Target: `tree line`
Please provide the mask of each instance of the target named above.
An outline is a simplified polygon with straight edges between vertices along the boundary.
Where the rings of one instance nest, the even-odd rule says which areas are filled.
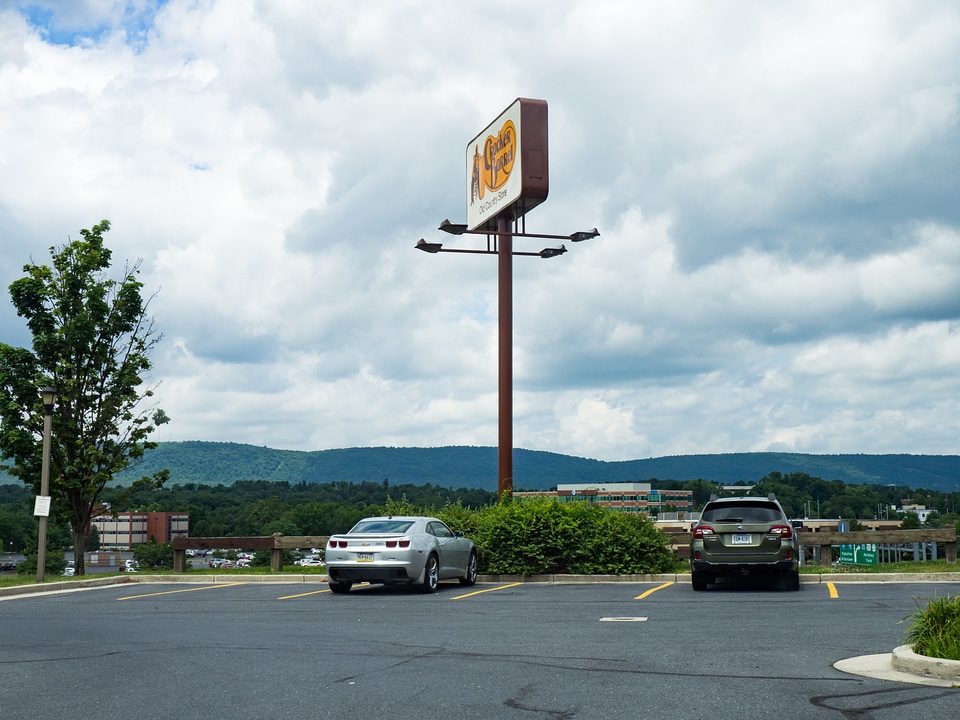
[[[763,496],[773,492],[788,516],[795,519],[810,518],[860,520],[877,518],[882,519],[903,520],[911,514],[898,511],[905,504],[920,505],[933,510],[927,525],[936,526],[949,524],[960,525],[960,492],[943,492],[899,485],[851,484],[836,480],[826,480],[801,472],[785,474],[773,470],[754,484],[749,494]],[[652,487],[662,489],[684,489],[693,491],[694,508],[700,508],[712,494],[732,496],[737,491],[724,491],[719,483],[704,480],[682,481],[651,479]]]
[[[386,506],[401,500],[414,507],[441,509],[455,505],[478,510],[498,503],[496,493],[474,488],[451,489],[432,484],[392,484],[387,480],[380,482],[299,483],[260,481],[238,481],[229,485],[176,484],[159,488],[105,488],[101,499],[115,511],[189,512],[191,533],[194,537],[261,536],[278,532],[287,535],[328,535],[347,530],[362,517],[383,512]],[[774,492],[791,518],[816,517],[858,520],[881,517],[906,520],[906,527],[917,526],[915,516],[898,512],[904,501],[934,509],[927,522],[928,526],[960,525],[960,493],[944,493],[900,486],[854,485],[825,480],[802,473],[781,474],[773,471],[758,481],[751,493],[758,496]],[[32,514],[33,491],[23,485],[0,485],[0,538],[5,552],[21,552],[36,547],[37,522]],[[654,489],[691,489],[695,508],[700,508],[713,493],[724,494],[720,484],[704,480],[680,481],[650,479]],[[72,544],[69,525],[53,522],[48,530],[50,547],[67,547]]]

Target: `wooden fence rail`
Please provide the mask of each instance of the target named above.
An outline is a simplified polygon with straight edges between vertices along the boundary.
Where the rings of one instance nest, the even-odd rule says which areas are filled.
[[[957,563],[957,534],[953,525],[934,529],[837,532],[833,531],[809,532],[798,532],[797,537],[801,546],[819,547],[819,559],[827,558],[829,563],[832,559],[832,547],[845,544],[907,544],[933,542],[944,543],[946,561]],[[205,538],[177,537],[173,539],[174,561],[174,572],[186,571],[186,549],[206,550],[227,549],[271,549],[271,571],[279,573],[282,569],[282,553],[284,549],[303,548],[325,548],[330,536],[285,536],[279,533],[271,536],[249,537],[209,537]],[[687,532],[666,533],[679,557],[687,557],[691,533]]]
[[[832,547],[845,544],[908,544],[934,542],[945,544],[945,560],[953,563],[957,563],[957,534],[954,525],[941,528],[906,530],[862,531],[837,532],[833,531],[809,532],[801,532],[797,534],[801,545],[819,547],[819,564],[824,564],[824,558],[828,563],[832,561]]]
[[[271,571],[279,573],[282,569],[282,554],[284,549],[305,548],[325,548],[330,536],[285,536],[278,533],[271,536],[247,537],[210,537],[202,538],[176,536],[172,541],[174,553],[174,572],[186,572],[186,549],[202,550],[248,550],[271,549]]]
[[[953,563],[957,563],[957,535],[955,526],[950,525],[942,528],[933,528],[908,530],[858,531],[843,532],[831,531],[809,532],[801,531],[796,534],[800,545],[819,548],[818,558],[821,565],[826,558],[828,565],[832,560],[832,547],[847,544],[908,544],[932,542],[942,543],[945,547],[945,560]],[[679,557],[687,557],[691,533],[666,533]]]

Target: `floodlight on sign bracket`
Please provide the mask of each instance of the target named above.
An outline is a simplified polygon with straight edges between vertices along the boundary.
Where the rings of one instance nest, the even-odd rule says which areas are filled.
[[[499,253],[498,238],[526,238],[563,240],[573,242],[580,242],[600,236],[597,227],[587,231],[579,231],[565,235],[538,233],[530,233],[516,229],[504,232],[491,232],[484,230],[469,230],[465,224],[456,224],[445,218],[439,226],[439,230],[456,236],[467,235],[485,236],[487,240],[486,249],[454,248],[445,248],[442,243],[429,242],[422,238],[415,244],[415,248],[433,255],[440,252],[495,255]],[[558,256],[568,252],[565,244],[558,247],[549,247],[537,252],[511,250],[510,255],[538,257],[545,259]]]

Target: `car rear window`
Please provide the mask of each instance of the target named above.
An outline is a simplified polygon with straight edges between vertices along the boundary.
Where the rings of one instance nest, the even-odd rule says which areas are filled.
[[[350,535],[359,533],[368,534],[401,534],[406,532],[414,524],[413,521],[381,520],[375,521],[362,521],[358,523],[349,531]]]
[[[705,508],[701,516],[701,522],[716,522],[733,521],[746,523],[753,522],[774,522],[782,519],[782,515],[776,504],[763,502],[743,502],[741,503],[726,503],[711,505]]]

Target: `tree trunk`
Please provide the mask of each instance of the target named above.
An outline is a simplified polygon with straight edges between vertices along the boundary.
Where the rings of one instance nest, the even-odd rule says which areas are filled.
[[[73,530],[74,548],[74,576],[85,576],[85,552],[88,536],[85,526],[82,531]]]

